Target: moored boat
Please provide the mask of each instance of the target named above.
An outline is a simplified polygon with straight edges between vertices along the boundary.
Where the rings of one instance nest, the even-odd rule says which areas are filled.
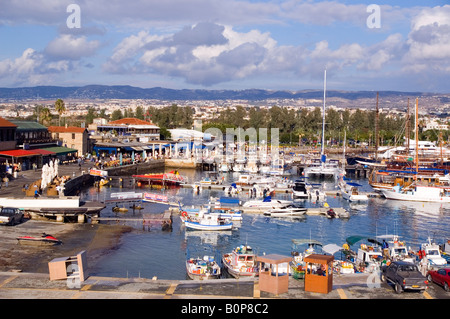
[[[341,192],[341,196],[345,199],[351,202],[360,201],[365,201],[369,200],[367,195],[360,192],[359,187],[363,186],[357,183],[350,182],[346,182],[342,177],[339,183],[339,187]]]
[[[399,200],[414,201],[429,202],[435,202],[450,203],[450,187],[443,187],[429,186],[414,184],[412,184],[406,187],[395,186],[391,189],[382,189],[381,191],[384,196],[388,199]]]
[[[421,249],[419,253],[419,258],[422,257],[422,258],[426,257],[428,265],[432,267],[437,267],[446,266],[448,261],[444,258],[443,258],[440,252],[440,248],[439,245],[431,241],[431,239],[429,236],[428,241],[429,242],[424,243],[421,245]]]
[[[307,199],[309,198],[310,194],[311,186],[307,186],[306,182],[298,180],[299,181],[295,181],[292,191],[294,198]]]
[[[259,275],[256,259],[257,255],[250,246],[246,245],[239,246],[230,253],[227,253],[222,256],[222,261],[225,268],[230,275],[236,278],[243,277],[254,277]]]
[[[299,207],[291,204],[284,206],[270,209],[263,213],[264,215],[274,217],[299,216],[303,216],[306,212],[308,208],[303,207]]]
[[[195,280],[203,280],[216,279],[220,277],[221,273],[221,269],[217,262],[216,262],[212,256],[205,256],[202,258],[198,257],[194,258],[190,258],[186,260],[186,271],[189,278]]]
[[[277,208],[285,206],[292,203],[291,201],[283,200],[275,200],[270,197],[272,196],[267,196],[266,198],[258,200],[251,200],[246,202],[241,206],[245,208],[266,209]]]
[[[185,226],[190,229],[201,230],[231,230],[233,227],[233,223],[229,219],[225,219],[214,215],[208,214],[204,214],[200,213],[200,215],[194,218],[189,217],[187,213],[186,214],[182,213],[181,219]]]

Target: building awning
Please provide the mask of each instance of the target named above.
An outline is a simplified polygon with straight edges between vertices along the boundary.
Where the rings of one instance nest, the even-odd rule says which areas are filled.
[[[27,150],[19,149],[15,150],[12,150],[0,151],[0,156],[20,157],[26,157],[39,156],[40,154],[36,152]]]
[[[36,153],[41,154],[43,156],[54,155],[57,153],[48,150],[42,149],[33,149],[32,151]]]
[[[71,153],[75,153],[79,151],[76,149],[69,148],[60,146],[61,147],[55,147],[45,148],[42,150],[53,152],[57,155],[63,155]]]

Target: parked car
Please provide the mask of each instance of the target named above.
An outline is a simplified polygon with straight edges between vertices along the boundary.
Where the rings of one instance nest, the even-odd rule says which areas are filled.
[[[5,207],[0,207],[0,224],[4,224],[13,226],[14,225],[22,222],[23,220],[23,211],[17,208]]]
[[[395,291],[399,294],[406,290],[414,290],[419,291],[424,290],[428,288],[428,282],[426,277],[422,275],[418,268],[415,264],[409,262],[401,261],[396,261],[387,266],[383,266],[381,270],[381,280],[385,282],[391,282],[394,286]]]
[[[450,291],[450,268],[439,268],[441,269],[427,271],[429,272],[428,273],[427,277],[429,282],[434,282],[439,285],[443,286],[444,290],[448,292]]]

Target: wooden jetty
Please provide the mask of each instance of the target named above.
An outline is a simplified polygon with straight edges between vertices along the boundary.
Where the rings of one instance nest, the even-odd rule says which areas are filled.
[[[144,227],[152,228],[155,227],[161,227],[162,230],[171,230],[173,222],[172,213],[170,210],[167,210],[163,213],[143,213],[141,217],[128,218],[126,217],[95,217],[97,216],[92,217],[92,222],[108,221],[120,223],[121,222],[135,222],[140,224]]]

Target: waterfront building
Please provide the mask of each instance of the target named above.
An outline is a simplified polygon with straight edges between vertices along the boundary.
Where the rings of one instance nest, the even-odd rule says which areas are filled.
[[[49,126],[48,130],[51,134],[52,138],[61,142],[64,147],[68,147],[72,149],[76,149],[79,156],[83,155],[87,153],[89,148],[89,135],[87,129],[82,127],[66,126]]]

